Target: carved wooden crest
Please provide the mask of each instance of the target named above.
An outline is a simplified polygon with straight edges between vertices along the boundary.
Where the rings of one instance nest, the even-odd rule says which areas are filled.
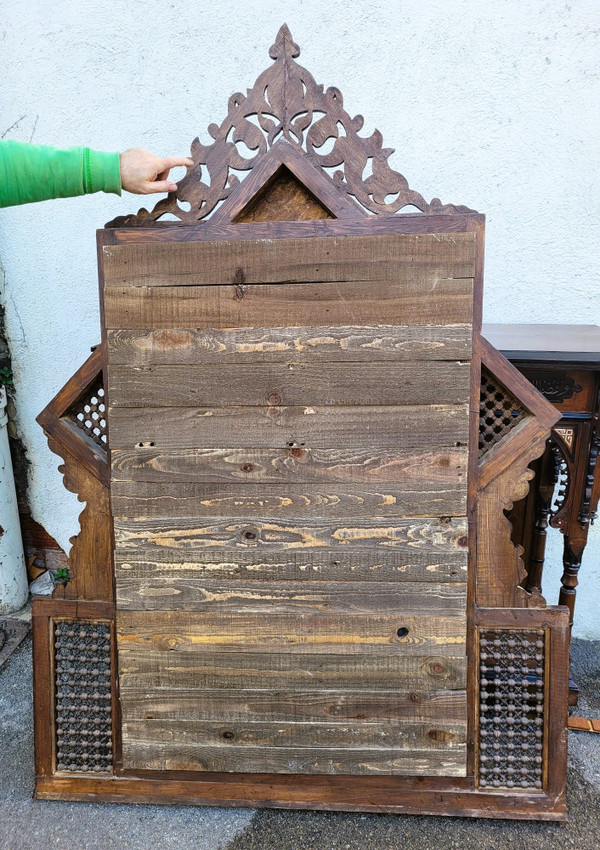
[[[275,145],[283,141],[305,155],[317,169],[337,169],[331,178],[325,171],[321,172],[355,203],[356,214],[392,215],[409,206],[429,215],[475,212],[464,206],[445,205],[436,197],[429,204],[418,192],[411,190],[405,177],[391,168],[388,161],[394,149],[384,147],[381,133],[376,130],[368,137],[359,136],[365,120],[361,115],[352,116],[344,109],[342,93],[339,89],[318,84],[310,72],[295,61],[301,52],[286,25],[282,25],[268,53],[275,62],[261,74],[246,94],[235,93],[229,99],[227,116],[220,125],[212,122],[207,130],[214,141],[205,146],[196,137],[190,146],[194,165],[179,183],[177,191],[161,201],[150,211],[143,208],[135,215],[116,218],[106,226],[147,226],[169,213],[183,223],[191,224],[212,214],[220,203],[229,197],[240,183],[234,171],[251,171]]]

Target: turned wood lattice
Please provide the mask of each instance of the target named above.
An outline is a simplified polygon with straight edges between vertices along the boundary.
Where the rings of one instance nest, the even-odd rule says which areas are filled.
[[[56,621],[54,628],[56,766],[58,771],[104,773],[112,771],[112,737],[111,644],[110,623],[76,621]]]
[[[496,788],[541,788],[543,777],[544,703],[545,699],[545,635],[543,630],[520,631],[514,630],[485,630],[480,634],[479,781],[481,786]]]

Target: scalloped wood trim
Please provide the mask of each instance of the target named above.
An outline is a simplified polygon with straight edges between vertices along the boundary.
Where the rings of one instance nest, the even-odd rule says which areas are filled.
[[[112,520],[110,511],[109,490],[86,466],[55,439],[45,431],[50,449],[64,460],[58,468],[62,475],[65,488],[75,494],[80,502],[84,502],[85,506],[79,516],[80,532],[69,539],[72,545],[68,557],[68,565],[72,580],[64,587],[57,586],[54,593],[55,598],[107,601],[113,601],[112,554]]]

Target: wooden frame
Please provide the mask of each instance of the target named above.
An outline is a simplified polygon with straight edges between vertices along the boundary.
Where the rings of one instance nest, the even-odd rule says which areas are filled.
[[[95,777],[84,770],[68,775],[55,769],[55,748],[47,732],[53,728],[54,673],[50,625],[54,618],[91,622],[114,618],[113,533],[106,454],[67,420],[69,412],[103,372],[106,389],[107,344],[105,306],[102,301],[103,344],[39,417],[54,450],[64,458],[65,484],[87,502],[69,562],[73,580],[58,599],[34,602],[36,722],[36,797],[48,799],[97,799],[142,802],[269,806],[565,820],[565,801],[568,616],[562,608],[546,608],[542,596],[527,594],[521,586],[524,572],[519,550],[513,546],[505,511],[527,491],[531,476],[528,464],[542,453],[549,430],[558,418],[555,409],[480,335],[483,268],[483,216],[465,208],[426,202],[386,163],[391,152],[383,148],[379,133],[365,140],[358,135],[363,118],[351,118],[343,109],[340,91],[318,87],[310,75],[294,61],[299,51],[285,26],[270,51],[275,63],[245,96],[233,95],[224,124],[210,129],[215,142],[206,148],[196,140],[191,147],[195,164],[174,193],[154,208],[116,221],[98,236],[99,261],[116,246],[176,246],[219,240],[249,240],[397,234],[474,233],[475,245],[475,280],[469,422],[468,545],[468,734],[467,777],[246,774],[124,770],[121,757],[120,714],[116,655],[112,663],[113,775]],[[543,779],[538,790],[481,787],[478,639],[482,630],[544,635],[543,713],[544,723]],[[485,446],[479,459],[475,450],[481,431],[480,395],[481,367],[499,392],[522,411],[517,425],[508,424],[506,434]],[[288,87],[278,125],[271,117],[283,79],[302,79],[303,88]],[[259,153],[244,162],[227,142],[233,128],[235,138]],[[295,117],[315,109],[326,114],[314,124]],[[325,157],[317,149],[327,138],[334,138],[334,150]],[[232,168],[252,171],[241,184],[230,175]],[[418,215],[395,215],[408,204],[422,210]],[[373,177],[361,179],[367,159],[373,160]],[[344,166],[333,179],[322,169],[332,165]],[[158,222],[164,214],[174,215],[182,224]],[[257,113],[261,131],[246,116]],[[342,143],[338,134],[338,122],[347,130]],[[201,182],[202,167],[208,169],[209,183]],[[390,193],[397,195],[391,204],[385,202]]]

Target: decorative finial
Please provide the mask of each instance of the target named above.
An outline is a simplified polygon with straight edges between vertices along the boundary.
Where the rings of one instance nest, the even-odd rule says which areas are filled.
[[[284,23],[280,28],[277,34],[275,42],[269,50],[269,54],[272,59],[279,59],[283,54],[291,58],[297,58],[300,54],[300,48],[294,41],[288,26]]]

